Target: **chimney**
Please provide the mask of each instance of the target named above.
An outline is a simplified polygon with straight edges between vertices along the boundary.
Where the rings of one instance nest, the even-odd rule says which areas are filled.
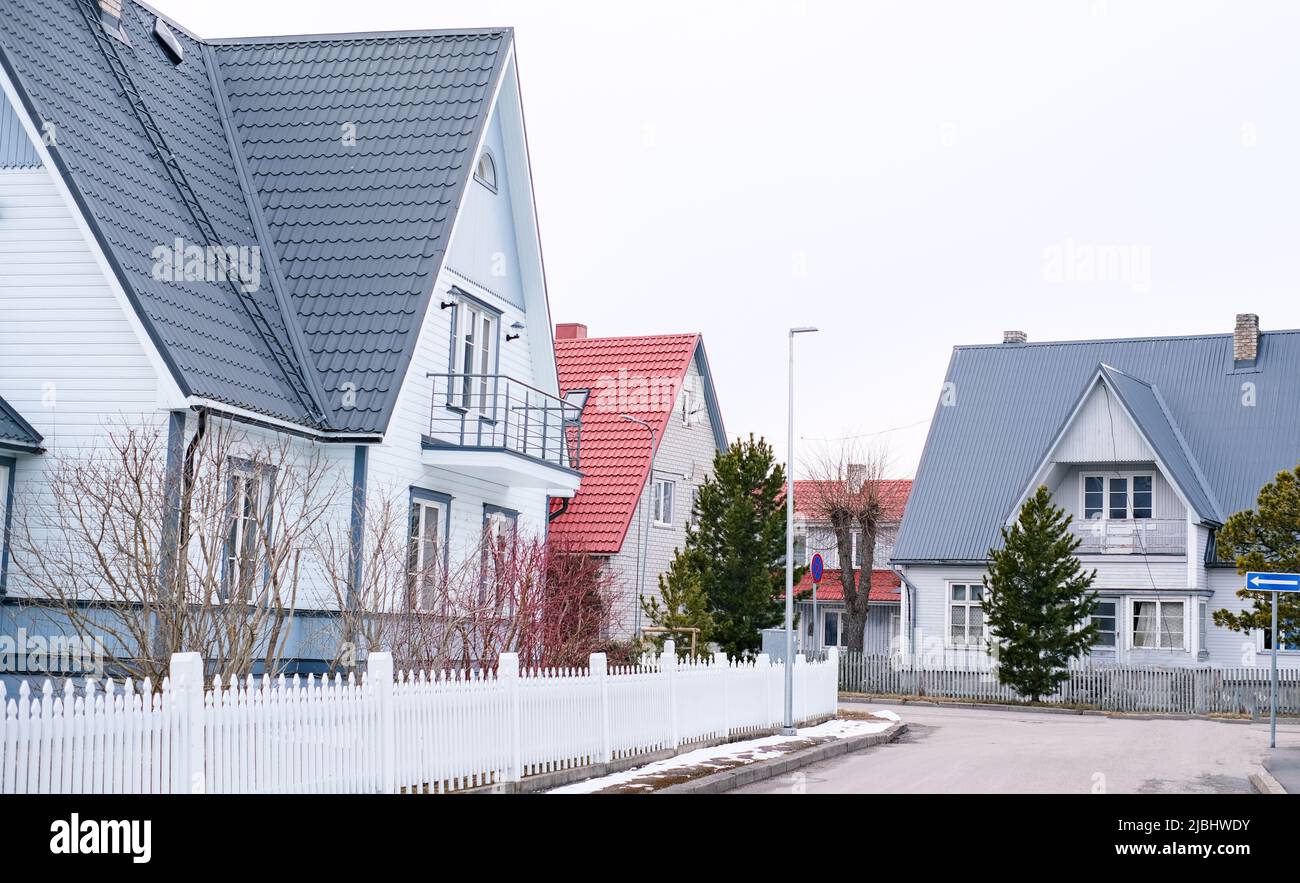
[[[555,336],[557,340],[575,340],[587,338],[587,326],[580,323],[561,323],[556,325]]]
[[[1003,344],[1022,344],[1027,343],[1028,338],[1026,332],[1017,330],[1006,330],[1003,335]]]
[[[1237,314],[1235,323],[1234,336],[1234,361],[1237,366],[1253,365],[1258,357],[1259,333],[1259,319],[1257,314]]]

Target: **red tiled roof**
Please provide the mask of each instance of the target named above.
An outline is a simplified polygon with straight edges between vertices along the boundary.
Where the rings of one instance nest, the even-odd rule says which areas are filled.
[[[591,391],[582,416],[579,470],[582,475],[580,488],[565,512],[550,524],[550,534],[594,554],[614,554],[620,550],[652,463],[649,433],[640,425],[620,418],[623,413],[647,421],[660,441],[674,404],[675,394],[684,379],[701,337],[697,334],[632,337],[561,339],[555,345],[561,395],[577,390]]]
[[[901,580],[894,571],[876,569],[871,572],[871,586],[868,598],[870,602],[898,602],[901,596]],[[843,601],[844,597],[839,570],[824,570],[817,594],[819,601]],[[810,571],[806,572],[795,588],[795,597],[799,600],[811,600],[813,583]]]
[[[881,482],[881,495],[885,508],[885,519],[892,521],[901,520],[912,485],[912,479],[889,479]],[[829,483],[817,480],[796,480],[794,484],[796,514],[808,517],[816,517],[817,486]]]

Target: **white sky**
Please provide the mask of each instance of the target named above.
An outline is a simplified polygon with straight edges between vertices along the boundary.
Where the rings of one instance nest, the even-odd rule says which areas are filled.
[[[621,3],[391,0],[154,0],[154,5],[203,36],[514,25],[554,320],[586,322],[594,336],[703,331],[728,432],[764,434],[785,456],[786,328],[810,323],[824,330],[799,340],[798,435],[815,439],[903,428],[883,435],[899,476],[913,475],[953,344],[998,342],[1003,329],[1023,329],[1035,340],[1230,331],[1235,312],[1258,312],[1264,330],[1300,327],[1298,293],[1300,3],[1103,0],[1000,2],[798,2],[627,0]],[[1135,262],[1095,281],[1065,254],[1073,247],[1120,246]]]

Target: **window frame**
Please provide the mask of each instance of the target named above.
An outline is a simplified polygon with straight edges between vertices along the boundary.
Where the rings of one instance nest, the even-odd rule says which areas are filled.
[[[945,646],[951,649],[978,649],[986,647],[989,634],[987,619],[983,614],[984,587],[981,582],[972,582],[968,580],[950,580],[945,582],[946,601],[945,606]],[[966,638],[959,644],[953,637],[953,611],[958,605],[965,610],[962,627]],[[970,641],[970,615],[969,611],[973,606],[981,610],[980,634],[977,641]],[[953,598],[953,591],[957,586],[965,589],[964,598],[960,600]],[[973,587],[981,594],[978,602],[970,601],[970,591]]]
[[[845,611],[841,609],[828,607],[820,611],[821,628],[818,634],[819,638],[818,649],[824,649],[833,646],[837,648],[847,648],[845,641]],[[832,644],[826,641],[827,634],[826,630],[831,617],[835,617],[836,629],[836,643]]]
[[[1155,471],[1139,471],[1123,472],[1081,471],[1079,483],[1079,512],[1084,522],[1095,520],[1141,521],[1154,519]],[[1125,518],[1116,518],[1112,517],[1112,496],[1113,492],[1111,485],[1113,481],[1125,481]],[[1090,478],[1102,480],[1101,503],[1098,516],[1089,515],[1087,483]],[[1136,495],[1139,493],[1148,494],[1150,499],[1147,507],[1148,515],[1141,517],[1137,517]],[[1136,487],[1137,480],[1142,478],[1149,479],[1151,488],[1147,491],[1137,492]]]
[[[260,561],[263,567],[262,586],[268,585],[270,578],[270,564],[260,553],[258,546],[270,544],[274,535],[274,501],[276,469],[272,464],[255,462],[237,457],[229,457],[226,462],[228,471],[225,510],[228,523],[225,529],[219,598],[223,603],[231,599],[232,591],[242,580],[243,558],[236,559],[235,548],[247,542],[247,536],[241,528],[248,522],[247,516],[236,517],[236,488],[247,488],[250,479],[257,479],[257,510],[254,516],[254,524],[260,527],[264,523],[266,538],[254,536],[251,565],[254,570],[249,587],[251,597],[244,599],[245,604],[252,601],[251,590],[256,584],[256,567]],[[243,501],[247,498],[245,493],[238,498]]]
[[[668,478],[663,478],[655,476],[652,480],[651,504],[652,516],[652,522],[655,526],[664,527],[672,527],[674,514],[673,508],[675,501],[675,480]],[[669,491],[667,497],[667,520],[661,519],[661,510],[664,499],[660,490],[666,486]]]
[[[12,528],[12,522],[17,473],[17,457],[0,456],[0,595],[6,590]]]
[[[440,529],[437,539],[439,547],[434,554],[441,553],[441,565],[445,573],[449,566],[452,496],[426,488],[411,487],[408,517],[408,541],[409,545],[407,575],[411,595],[409,599],[410,605],[416,612],[433,612],[423,604],[423,585],[417,579],[424,569],[424,541],[425,509],[435,509],[440,511]]]
[[[498,193],[499,181],[496,161],[490,150],[484,148],[476,159],[473,174],[474,179],[494,194]],[[480,171],[485,162],[490,173],[490,179],[482,175]]]
[[[1121,598],[1100,598],[1098,604],[1098,611],[1090,616],[1090,622],[1095,622],[1100,619],[1110,619],[1110,629],[1098,629],[1101,635],[1110,635],[1112,640],[1109,644],[1095,640],[1091,647],[1091,651],[1118,651],[1120,635],[1118,627],[1120,620],[1120,612],[1122,607]],[[1111,605],[1111,612],[1107,614],[1101,612],[1101,605]]]
[[[451,377],[447,391],[447,407],[460,412],[479,415],[480,419],[496,421],[496,379],[499,374],[501,322],[503,311],[453,285],[449,293],[458,300],[453,310],[449,359],[449,373]],[[468,342],[473,351],[467,357],[472,361],[469,370],[465,368],[467,336],[465,329],[467,315],[474,318],[469,334],[476,335],[486,320],[489,324],[486,334],[486,352],[475,335]],[[473,375],[481,375],[478,379],[478,390],[474,389]],[[490,396],[493,407],[485,407]],[[474,404],[476,394],[479,402]]]
[[[1128,599],[1126,622],[1126,635],[1128,648],[1132,650],[1165,652],[1190,652],[1188,628],[1189,603],[1187,597],[1165,598],[1154,596],[1133,596]],[[1155,621],[1156,625],[1156,646],[1139,646],[1136,641],[1138,611],[1136,606],[1141,603],[1156,603]],[[1164,628],[1163,606],[1176,604],[1182,607],[1182,621],[1178,646],[1163,646]]]

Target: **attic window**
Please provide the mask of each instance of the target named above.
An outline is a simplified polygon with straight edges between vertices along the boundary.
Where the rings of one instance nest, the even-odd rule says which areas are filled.
[[[497,189],[497,178],[494,160],[489,152],[484,151],[480,156],[476,165],[474,177],[495,193]]]

